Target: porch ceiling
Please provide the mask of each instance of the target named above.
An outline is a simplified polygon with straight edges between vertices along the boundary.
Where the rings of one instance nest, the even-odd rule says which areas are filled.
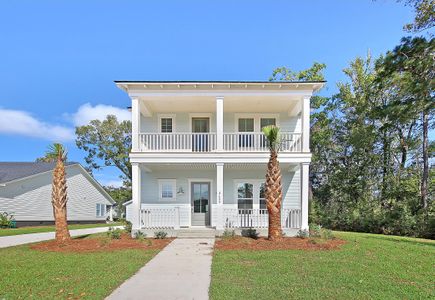
[[[238,95],[236,96],[225,96],[224,103],[224,112],[243,112],[252,113],[273,112],[291,111],[297,104],[301,97],[300,95],[282,95],[244,96]],[[215,112],[216,108],[215,97],[209,96],[194,96],[172,95],[168,95],[164,97],[143,96],[138,98],[148,107],[150,111],[159,113],[182,112]]]

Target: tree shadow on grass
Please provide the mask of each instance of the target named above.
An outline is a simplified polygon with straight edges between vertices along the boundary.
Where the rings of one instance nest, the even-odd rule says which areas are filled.
[[[414,245],[421,245],[435,247],[435,241],[431,240],[427,240],[427,241],[420,239],[414,239],[403,237],[393,236],[389,236],[385,235],[381,236],[374,235],[372,236],[368,237],[372,239],[385,240],[393,242],[402,243],[402,242],[407,243]]]

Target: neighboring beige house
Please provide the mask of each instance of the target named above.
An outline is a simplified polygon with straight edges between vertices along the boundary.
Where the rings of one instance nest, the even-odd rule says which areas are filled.
[[[203,228],[217,232],[229,229],[257,228],[264,231],[268,225],[268,216],[264,196],[264,183],[269,153],[261,127],[274,124],[280,127],[283,142],[279,157],[282,174],[283,197],[282,214],[282,228],[287,235],[295,235],[299,229],[308,229],[309,166],[312,155],[309,148],[310,130],[310,96],[323,86],[325,82],[211,81],[116,81],[116,85],[128,94],[132,103],[132,149],[130,156],[132,167],[132,201],[126,205],[128,218],[132,221],[133,229],[152,233],[156,229],[168,231],[173,235]]]
[[[0,212],[5,212],[13,214],[18,226],[25,226],[47,224],[53,224],[54,220],[51,202],[51,193],[52,171],[55,163],[35,162],[0,162]],[[69,223],[100,223],[112,218],[112,209],[115,202],[97,181],[78,163],[66,163],[66,169],[68,198],[67,209],[67,215]]]

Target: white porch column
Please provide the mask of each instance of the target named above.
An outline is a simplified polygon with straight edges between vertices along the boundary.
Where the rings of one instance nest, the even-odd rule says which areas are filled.
[[[217,135],[216,139],[216,143],[217,151],[223,151],[223,107],[224,97],[222,96],[217,96],[216,99],[216,135]]]
[[[141,226],[140,223],[141,196],[141,170],[138,163],[132,163],[132,217],[131,215],[132,229],[135,230],[139,230]]]
[[[224,187],[223,176],[223,172],[224,164],[222,163],[217,163],[216,166],[216,205],[215,210],[216,208],[216,215],[215,213],[216,219],[216,229],[221,230],[223,230],[224,225],[223,214],[223,191]]]
[[[302,121],[302,152],[310,152],[310,100],[311,96],[304,96],[302,100],[302,111],[301,115]]]
[[[132,115],[132,152],[138,152],[139,150],[139,143],[140,123],[140,105],[139,100],[136,96],[131,98],[132,102],[132,109],[131,107]]]
[[[301,213],[302,217],[301,224],[301,230],[308,230],[309,228],[309,222],[308,218],[309,208],[308,201],[309,203],[309,163],[301,163],[300,165],[301,187]]]

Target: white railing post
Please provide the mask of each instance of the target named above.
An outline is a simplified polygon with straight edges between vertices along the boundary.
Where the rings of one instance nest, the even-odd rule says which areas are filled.
[[[174,229],[176,230],[180,229],[180,209],[179,207],[175,207],[175,220]]]
[[[311,96],[304,96],[302,100],[302,112],[301,116],[302,120],[302,152],[310,152],[310,100]]]
[[[222,96],[217,96],[216,99],[216,150],[219,151],[223,151],[223,125],[224,121],[223,119],[223,115],[224,97]]]

